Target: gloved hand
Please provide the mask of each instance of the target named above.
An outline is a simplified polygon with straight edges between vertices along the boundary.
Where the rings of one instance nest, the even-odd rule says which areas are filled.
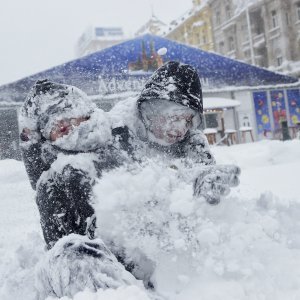
[[[231,187],[238,186],[239,182],[240,168],[236,166],[232,165],[215,165],[211,166],[205,166],[194,182],[194,196],[199,197],[204,197],[209,204],[213,205],[217,205],[220,201],[222,196],[228,195]]]
[[[100,239],[90,240],[85,236],[72,234],[62,238],[55,244],[53,248],[48,251],[37,267],[35,275],[36,277],[36,287],[39,295],[39,299],[46,299],[48,296],[61,298],[65,296],[73,298],[75,294],[87,288],[92,291],[109,288],[116,289],[122,286],[136,285],[141,286],[141,284],[135,279],[133,275],[125,270],[124,266],[120,264],[104,243]]]

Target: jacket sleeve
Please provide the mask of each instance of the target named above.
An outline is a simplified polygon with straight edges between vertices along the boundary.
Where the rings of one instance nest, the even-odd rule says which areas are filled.
[[[21,150],[22,156],[26,171],[28,175],[32,187],[35,191],[37,182],[44,171],[48,170],[50,166],[45,163],[42,158],[42,144],[40,143],[36,143],[26,146],[25,147],[24,142],[22,142],[21,145]]]
[[[200,130],[196,130],[192,132],[191,133],[189,142],[187,145],[186,154],[187,152],[187,157],[193,161],[194,162],[205,165],[215,165],[216,163],[215,159],[211,151],[210,150],[208,142],[206,137],[202,131]]]
[[[34,190],[36,189],[36,184],[39,179],[41,175],[45,170],[49,169],[49,165],[44,162],[42,158],[42,146],[44,141],[39,132],[37,124],[38,118],[37,112],[33,110],[35,103],[33,97],[28,97],[24,103],[20,111],[19,117],[20,139],[20,145],[23,161],[30,181],[31,185]]]

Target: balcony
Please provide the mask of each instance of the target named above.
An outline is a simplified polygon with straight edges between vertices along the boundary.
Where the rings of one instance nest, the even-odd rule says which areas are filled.
[[[236,59],[236,49],[235,49],[228,51],[226,55],[227,56],[230,58],[235,59]]]
[[[253,46],[255,49],[259,49],[265,47],[266,43],[266,41],[264,33],[262,33],[253,37]]]

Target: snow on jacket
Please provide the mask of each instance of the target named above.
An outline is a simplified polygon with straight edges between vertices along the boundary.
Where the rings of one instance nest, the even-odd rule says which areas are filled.
[[[40,80],[33,86],[24,103],[19,117],[19,121],[22,132],[20,136],[21,140],[21,149],[24,162],[31,184],[34,189],[42,173],[50,168],[52,163],[57,159],[58,154],[74,155],[80,153],[89,153],[98,154],[95,163],[99,175],[102,170],[110,167],[116,165],[119,155],[118,151],[115,154],[111,148],[113,139],[110,122],[105,113],[96,107],[95,104],[88,100],[86,94],[77,88],[72,86],[55,83],[47,80]],[[84,117],[88,120],[83,122],[79,126],[75,126],[67,135],[63,136],[55,141],[50,141],[50,136],[51,130],[59,120]]]

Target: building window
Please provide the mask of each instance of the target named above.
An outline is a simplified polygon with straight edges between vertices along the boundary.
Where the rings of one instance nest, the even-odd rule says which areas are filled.
[[[278,26],[278,18],[276,10],[272,10],[274,11],[271,11],[272,21],[272,28],[277,28]]]
[[[250,50],[246,50],[245,52],[244,50],[244,56],[246,59],[250,58],[251,54]]]
[[[281,66],[283,62],[283,60],[282,56],[278,56],[277,59],[277,66]]]
[[[231,17],[231,9],[229,4],[227,4],[225,9],[226,11],[226,15],[227,19],[230,19]]]
[[[219,125],[218,120],[218,113],[208,113],[210,114],[205,114],[205,122],[206,128],[218,128]]]
[[[228,39],[228,43],[229,51],[231,51],[235,50],[235,46],[234,39],[233,37],[229,37]]]
[[[300,2],[299,2],[296,4],[296,8],[297,20],[300,20]]]
[[[206,30],[203,29],[202,32],[202,40],[203,44],[206,44],[207,42]]]
[[[221,24],[221,20],[220,11],[217,11],[216,14],[216,24],[219,25]]]
[[[223,41],[219,43],[219,52],[222,54],[224,54],[224,42]]]
[[[286,17],[286,24],[289,25],[290,25],[290,19],[289,14],[287,11],[285,15]]]

